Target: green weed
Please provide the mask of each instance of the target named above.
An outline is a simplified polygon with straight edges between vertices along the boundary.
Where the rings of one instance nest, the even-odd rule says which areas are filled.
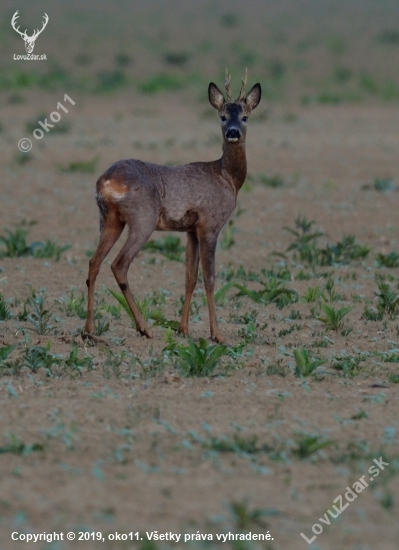
[[[5,361],[15,348],[17,346],[13,345],[8,345],[10,346],[4,346],[1,348],[0,349],[0,364]]]
[[[181,262],[183,260],[182,255],[186,248],[181,245],[179,237],[169,235],[157,240],[150,240],[144,245],[143,250],[148,250],[152,252],[159,252],[164,255],[168,259]]]
[[[249,531],[258,528],[265,528],[267,525],[265,518],[281,514],[278,510],[270,508],[266,509],[256,508],[250,509],[247,498],[241,501],[233,501],[227,505],[231,515],[231,519],[235,531]]]
[[[186,51],[176,51],[172,52],[172,51],[165,54],[164,53],[163,59],[166,64],[177,66],[182,66],[186,65],[188,61],[190,56],[189,55]]]
[[[376,259],[376,261],[377,267],[381,267],[394,268],[399,267],[399,253],[392,251],[391,253],[385,254],[381,253],[377,254]]]
[[[370,321],[381,321],[383,318],[384,313],[382,309],[380,309],[376,310],[376,309],[369,306],[365,306],[365,307],[362,314],[362,319],[364,319]]]
[[[399,294],[393,290],[389,284],[381,280],[377,281],[378,291],[375,293],[378,299],[378,310],[389,315],[392,319],[397,313],[399,308]]]
[[[321,317],[320,319],[325,325],[327,329],[338,331],[338,330],[342,329],[343,325],[343,320],[346,315],[354,308],[350,307],[345,307],[338,309],[333,308],[333,307],[326,304],[322,304],[321,306],[325,314],[325,317]]]
[[[0,293],[0,321],[4,321],[10,319],[12,316],[11,312],[5,300],[3,295]]]
[[[100,315],[96,316],[95,315],[94,326],[94,334],[97,336],[101,336],[104,334],[109,331],[110,327],[107,317],[103,317]]]
[[[59,245],[54,241],[48,240],[44,243],[38,241],[28,244],[26,239],[29,231],[27,225],[32,225],[36,222],[31,222],[28,224],[26,222],[22,222],[15,230],[6,229],[6,235],[0,235],[0,244],[4,245],[3,251],[0,248],[0,258],[9,257],[17,257],[32,256],[36,258],[46,258],[58,261],[63,253],[70,248],[70,245]]]
[[[38,124],[39,121],[43,121],[48,118],[48,114],[44,112],[40,112],[37,116],[30,119],[25,123],[25,128],[27,132],[31,133],[37,128],[41,128]],[[51,130],[51,133],[65,133],[69,132],[71,127],[71,123],[67,120],[61,120],[57,122]]]
[[[45,372],[47,376],[53,376],[52,368],[60,364],[61,360],[61,356],[52,354],[49,350],[50,350],[50,344],[45,347],[39,346],[31,346],[27,348],[23,354],[22,361],[22,366],[25,367],[34,373],[36,373],[42,368]]]
[[[190,339],[187,346],[182,345],[173,340],[169,340],[168,346],[164,349],[174,360],[176,368],[186,376],[191,377],[213,376],[222,356],[227,354],[227,346],[216,344],[208,344],[205,339],[200,338],[198,345]]]
[[[361,245],[355,241],[355,237],[351,235],[345,236],[336,244],[328,244],[323,248],[318,247],[317,243],[319,238],[325,235],[322,231],[311,231],[315,221],[309,221],[304,217],[298,216],[295,221],[295,228],[283,227],[284,230],[294,235],[295,239],[288,247],[286,251],[294,251],[294,260],[304,263],[311,266],[328,266],[345,265],[353,261],[366,259],[371,249],[366,245]]]
[[[309,303],[312,302],[316,302],[320,300],[323,296],[323,295],[322,291],[318,285],[317,285],[313,287],[308,287],[303,297],[304,300]]]
[[[231,218],[223,231],[223,232],[221,236],[220,243],[221,248],[225,250],[228,250],[235,244],[234,235],[237,231],[237,230],[234,226],[234,222]]]
[[[246,296],[256,303],[266,304],[275,303],[279,309],[281,309],[290,304],[298,301],[298,293],[294,290],[284,287],[280,281],[271,279],[270,281],[265,282],[261,282],[263,289],[257,291],[251,290],[246,286],[235,283],[233,286],[239,290],[238,296]]]
[[[265,174],[259,174],[258,177],[259,180],[264,186],[272,188],[279,188],[284,186],[285,182],[282,176],[278,174],[274,174],[273,176],[269,176]]]
[[[167,92],[171,92],[175,91],[180,90],[185,87],[185,81],[180,75],[169,73],[159,73],[138,84],[138,89],[141,93],[146,94],[157,94]]]
[[[315,434],[310,434],[301,432],[301,433],[296,434],[296,447],[292,449],[292,453],[301,459],[305,459],[319,453],[323,449],[333,444],[333,441],[327,440],[322,436]]]
[[[75,293],[75,289],[72,289],[69,297],[61,300],[65,307],[65,312],[67,316],[76,316],[82,319],[86,319],[86,298],[84,292],[80,292],[80,294],[76,296]]]
[[[97,74],[97,83],[94,91],[97,93],[108,93],[120,90],[128,84],[129,80],[124,71],[120,69],[118,69],[111,71],[103,71]]]
[[[6,436],[7,443],[0,447],[0,454],[10,453],[25,456],[29,455],[35,451],[44,451],[44,445],[39,443],[25,444],[16,434],[12,433],[8,433]]]
[[[27,316],[27,320],[31,325],[30,329],[40,335],[52,334],[54,332],[54,328],[52,324],[53,316],[51,310],[46,308],[44,295],[42,293],[38,294],[32,289],[32,295],[28,298],[27,303],[31,309]]]
[[[359,354],[352,356],[344,353],[339,356],[334,357],[332,360],[332,367],[342,372],[345,377],[353,377],[359,375],[363,369],[358,365],[366,359],[366,356]]]
[[[75,373],[82,375],[83,371],[90,371],[94,368],[93,363],[93,358],[87,354],[83,357],[79,357],[79,348],[74,344],[68,356],[64,362],[66,372],[74,374]]]
[[[313,373],[315,369],[324,363],[322,359],[311,357],[306,349],[295,349],[293,352],[296,366],[295,369],[295,376],[307,376]]]
[[[73,161],[66,165],[60,167],[60,171],[67,173],[82,173],[93,174],[96,170],[98,162],[98,156],[93,159],[88,161]]]

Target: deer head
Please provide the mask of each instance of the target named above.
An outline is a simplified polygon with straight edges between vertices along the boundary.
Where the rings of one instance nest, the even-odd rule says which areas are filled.
[[[223,94],[214,83],[210,83],[208,91],[209,100],[211,104],[218,112],[221,123],[224,139],[229,142],[240,142],[245,140],[246,130],[246,124],[249,116],[253,109],[255,109],[259,103],[261,98],[261,88],[259,83],[255,84],[247,95],[245,91],[247,80],[247,69],[243,78],[240,92],[238,98],[234,101],[232,97],[230,86],[231,77],[226,69],[225,79],[226,99]]]
[[[32,36],[27,35],[27,28],[24,32],[20,32],[19,27],[16,27],[16,21],[19,16],[17,10],[13,16],[11,23],[14,30],[19,34],[20,34],[25,43],[25,46],[27,53],[32,53],[34,48],[36,39],[46,26],[49,20],[48,16],[45,12],[44,16],[43,27],[39,30],[35,30]]]

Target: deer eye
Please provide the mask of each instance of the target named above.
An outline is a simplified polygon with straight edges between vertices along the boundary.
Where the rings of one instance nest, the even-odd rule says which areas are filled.
[[[247,122],[248,118],[247,116],[244,116],[242,119],[243,122]]]
[[[227,120],[226,117],[227,116],[222,115],[221,117],[221,121],[225,122]]]

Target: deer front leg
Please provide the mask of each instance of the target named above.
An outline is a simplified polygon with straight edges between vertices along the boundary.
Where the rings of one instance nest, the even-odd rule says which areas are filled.
[[[200,236],[200,254],[203,273],[208,305],[210,326],[211,338],[222,345],[226,342],[221,334],[217,321],[214,297],[215,273],[215,254],[218,234],[209,236],[207,235]]]
[[[185,298],[182,316],[178,331],[184,335],[188,335],[188,325],[191,299],[197,282],[199,259],[199,245],[196,233],[192,232],[187,232],[186,264]]]

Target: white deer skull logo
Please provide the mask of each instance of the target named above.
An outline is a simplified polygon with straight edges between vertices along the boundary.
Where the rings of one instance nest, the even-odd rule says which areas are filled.
[[[44,20],[43,25],[41,30],[35,30],[31,37],[27,35],[27,28],[24,32],[20,32],[19,27],[16,27],[16,21],[19,16],[17,10],[13,16],[11,23],[14,30],[19,34],[20,34],[25,43],[25,46],[27,53],[32,53],[34,48],[36,39],[46,26],[49,20],[48,16],[45,12],[44,16]]]

